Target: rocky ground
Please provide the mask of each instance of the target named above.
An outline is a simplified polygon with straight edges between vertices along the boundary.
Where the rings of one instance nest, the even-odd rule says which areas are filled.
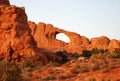
[[[60,66],[54,66],[52,63],[47,66],[48,67],[39,67],[38,69],[38,66],[35,70],[29,71],[27,72],[29,73],[24,73],[24,77],[29,80],[32,81],[120,81],[120,59],[108,60],[105,61],[101,59],[97,60],[92,61],[90,60],[82,61],[82,62],[78,60],[68,62]],[[108,62],[107,64],[105,63]]]

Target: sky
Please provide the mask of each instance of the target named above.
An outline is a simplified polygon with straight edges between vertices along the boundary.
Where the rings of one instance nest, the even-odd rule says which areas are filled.
[[[28,20],[33,21],[37,23],[39,22],[43,22],[47,24],[49,23],[54,25],[56,27],[66,30],[78,33],[79,34],[82,36],[85,36],[89,38],[90,40],[90,38],[103,36],[103,35],[108,37],[111,39],[115,39],[120,40],[120,0],[10,0],[10,3],[13,5],[20,6],[18,7],[24,6],[27,14],[28,16]]]

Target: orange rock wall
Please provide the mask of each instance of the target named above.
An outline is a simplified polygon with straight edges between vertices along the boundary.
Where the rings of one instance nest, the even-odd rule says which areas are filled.
[[[84,50],[91,50],[95,48],[102,49],[107,49],[111,51],[115,50],[116,49],[120,49],[120,44],[118,40],[111,40],[108,38],[104,36],[94,38],[93,37],[90,41],[87,37],[81,36],[79,34],[72,32],[64,30],[57,28],[50,24],[46,24],[41,22],[37,24],[36,24],[33,22],[29,21],[28,23],[30,28],[31,28],[32,32],[31,33],[36,41],[37,42],[37,46],[40,48],[44,48],[52,50],[56,51],[55,50],[59,51],[57,50],[67,50],[65,51],[73,53],[77,53],[81,54],[83,51]],[[56,35],[59,33],[64,33],[70,40],[70,42],[68,43],[56,39]]]
[[[46,63],[46,59],[47,61],[45,54],[44,56],[38,47],[37,48],[37,44],[36,42],[31,34],[31,30],[28,25],[27,22],[27,15],[25,13],[24,9],[20,8],[21,7],[9,6],[1,6],[0,9],[0,60],[3,60],[8,61],[12,59],[13,60],[17,61],[27,57],[27,58],[33,56],[37,56],[35,55],[42,57],[41,60],[44,60]]]

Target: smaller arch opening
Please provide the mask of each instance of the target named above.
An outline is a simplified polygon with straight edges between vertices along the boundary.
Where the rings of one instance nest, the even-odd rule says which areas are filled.
[[[63,33],[59,33],[56,35],[56,39],[59,40],[66,42],[64,43],[69,43],[70,41],[69,37]]]

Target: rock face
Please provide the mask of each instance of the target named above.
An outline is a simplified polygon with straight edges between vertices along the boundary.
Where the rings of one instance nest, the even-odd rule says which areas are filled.
[[[36,41],[37,42],[37,46],[40,48],[46,48],[52,50],[66,50],[66,51],[74,53],[74,52],[79,51],[81,50],[81,46],[83,45],[87,45],[89,44],[89,40],[85,37],[84,36],[80,36],[79,34],[72,32],[67,31],[60,29],[57,28],[50,24],[46,24],[41,22],[36,25],[34,22],[29,21],[29,23],[28,21],[29,27],[30,27],[32,32],[31,33]],[[62,33],[66,35],[71,40],[69,41],[71,42],[67,43],[63,41],[58,40],[56,39],[56,35],[60,33]]]
[[[0,5],[4,5],[9,6],[10,5],[9,0],[0,0]]]
[[[103,50],[107,49],[111,51],[111,50],[120,49],[120,44],[118,40],[111,40],[108,38],[104,36],[93,38],[92,37],[91,41],[87,38],[76,33],[67,31],[60,29],[57,28],[50,24],[46,24],[41,22],[37,24],[36,24],[33,22],[29,21],[28,23],[30,28],[31,28],[31,33],[36,41],[37,42],[37,46],[40,48],[45,48],[51,50],[66,50],[68,52],[73,53],[77,53],[82,54],[83,50],[91,50],[95,48],[101,49],[105,49]],[[62,33],[66,35],[70,40],[70,42],[68,43],[56,39],[56,35],[60,33]]]
[[[93,48],[103,49],[107,49],[109,45],[110,39],[104,36],[101,37],[96,38],[92,38],[91,40],[91,44],[93,50]]]
[[[111,40],[110,41],[108,48],[109,49],[112,51],[114,51],[116,49],[120,49],[120,44],[118,40],[113,39]]]
[[[18,7],[12,6],[1,6],[0,9],[0,60],[4,60],[6,61],[13,60],[17,61],[22,60],[22,59],[27,57],[27,58],[32,56],[33,57],[39,56],[40,58],[38,59],[44,60],[42,61],[47,62],[46,56],[44,55],[43,54],[37,46],[36,42],[31,34],[31,30],[28,25],[27,22],[27,17],[25,13],[24,9]],[[3,0],[0,1],[0,2],[3,1]],[[4,0],[6,1],[8,0]]]

